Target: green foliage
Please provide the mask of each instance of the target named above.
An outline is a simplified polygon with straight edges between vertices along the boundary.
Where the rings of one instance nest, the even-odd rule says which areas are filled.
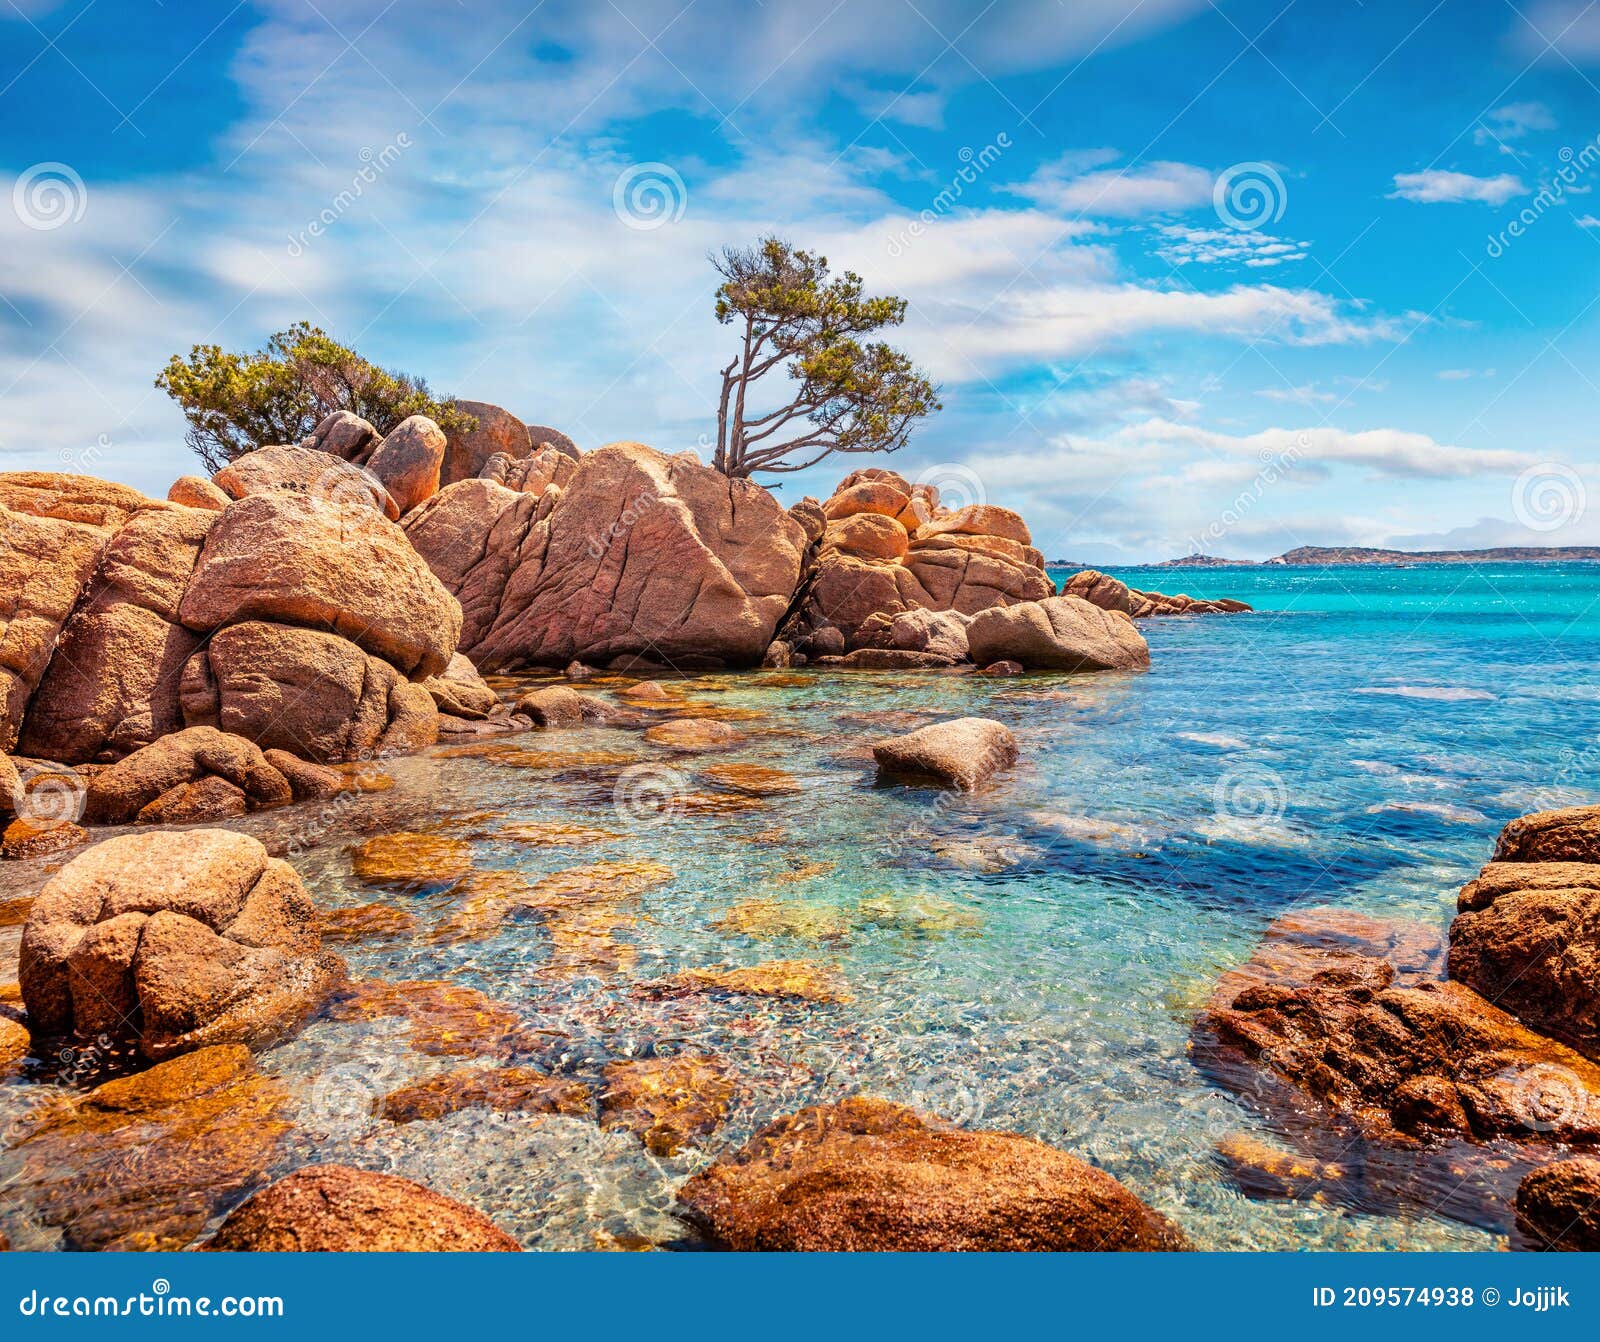
[[[899,297],[865,297],[862,277],[848,271],[830,278],[827,260],[770,235],[749,249],[726,249],[712,260],[723,280],[717,291],[715,313],[720,324],[742,326],[742,352],[724,367],[715,466],[729,476],[747,477],[756,471],[784,473],[803,469],[833,453],[891,452],[904,445],[915,422],[941,408],[936,389],[902,352],[882,342],[865,343],[859,338],[903,322],[907,303]],[[750,393],[759,380],[782,365],[795,385],[786,404],[757,415],[750,404]]]
[[[432,417],[447,434],[472,430],[477,421],[433,396],[423,378],[378,367],[305,321],[272,336],[260,351],[232,354],[215,345],[195,345],[187,358],[174,354],[154,384],[178,401],[189,424],[185,439],[212,473],[242,454],[267,445],[296,443],[308,436],[320,421],[335,410],[350,410],[385,434],[413,413]]]

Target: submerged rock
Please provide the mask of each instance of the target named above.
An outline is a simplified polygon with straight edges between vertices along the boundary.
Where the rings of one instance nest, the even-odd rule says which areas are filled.
[[[837,1104],[806,1108],[759,1131],[748,1144],[693,1176],[679,1192],[679,1202],[715,1243],[737,1251],[1035,1251],[1174,1250],[1188,1247],[1181,1233],[1111,1176],[1056,1148],[1018,1134],[952,1130],[894,1103],[860,1096]]]
[[[704,718],[680,718],[656,724],[645,731],[644,739],[651,744],[686,753],[695,753],[736,748],[746,742],[745,734],[721,721]]]
[[[604,1128],[620,1128],[637,1133],[647,1149],[657,1156],[670,1157],[720,1128],[728,1112],[737,1087],[721,1059],[690,1054],[672,1056],[619,1060],[608,1064],[603,1073],[604,1086],[600,1098],[600,1121]]]
[[[128,835],[101,842],[72,861],[45,886],[29,914],[20,949],[20,980],[32,1027],[38,1034],[131,1039],[153,1061],[214,1044],[241,1043],[257,1048],[287,1036],[324,1003],[345,974],[339,957],[321,952],[317,910],[291,866],[271,858],[258,840],[233,831],[204,830]]]
[[[520,1017],[514,1010],[474,989],[442,980],[389,981],[370,979],[353,982],[332,1003],[329,1014],[337,1020],[368,1020],[395,1016],[409,1022],[411,1047],[419,1052],[437,1056],[501,1056],[508,1052]]]
[[[684,971],[656,985],[648,985],[642,990],[649,995],[666,997],[695,994],[760,997],[801,1001],[823,1004],[843,1004],[853,999],[835,971],[809,960],[768,961],[749,967]]]
[[[529,1112],[591,1117],[595,1107],[587,1087],[574,1080],[552,1076],[534,1067],[519,1066],[503,1068],[464,1068],[428,1078],[386,1095],[380,1108],[383,1117],[397,1123],[437,1120],[453,1113],[472,1108],[486,1108],[501,1112]]]
[[[281,1083],[258,1072],[247,1049],[236,1045],[204,1048],[100,1086],[80,1097],[62,1097],[46,1103],[20,1119],[13,1149],[21,1164],[7,1191],[45,1225],[60,1228],[67,1248],[83,1250],[178,1250],[189,1244],[216,1212],[265,1175],[291,1126],[285,1117],[292,1101]]]
[[[417,832],[401,831],[371,838],[359,844],[352,854],[352,866],[356,876],[366,883],[422,887],[449,885],[466,875],[472,867],[472,849],[464,840]]]
[[[999,771],[1011,767],[1017,761],[1018,751],[1015,735],[1001,723],[988,719],[972,717],[937,723],[874,744],[871,749],[881,776],[902,781],[931,781],[968,791],[975,789]]]
[[[476,1210],[405,1178],[337,1165],[316,1165],[302,1168],[263,1189],[233,1211],[203,1249],[215,1252],[520,1252],[520,1244]]]

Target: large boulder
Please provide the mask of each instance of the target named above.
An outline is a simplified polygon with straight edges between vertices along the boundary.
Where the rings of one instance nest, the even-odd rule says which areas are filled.
[[[473,418],[476,426],[470,430],[458,430],[449,434],[438,485],[442,488],[460,481],[477,477],[491,458],[502,454],[509,460],[522,460],[534,451],[527,424],[499,406],[479,401],[455,400],[453,408]]]
[[[216,1044],[238,1043],[256,1048],[283,1038],[320,1007],[343,977],[342,961],[321,951],[318,912],[291,866],[269,857],[259,840],[232,831],[195,829],[181,834],[155,833],[121,836],[93,846],[69,863],[46,885],[29,912],[20,948],[19,981],[35,1035],[128,1038],[152,1061]]]
[[[185,507],[137,514],[107,544],[82,600],[64,625],[55,654],[32,700],[18,747],[25,755],[74,763],[119,757],[184,726],[177,693],[182,666],[200,643],[199,636],[178,622],[179,606],[215,513]]]
[[[980,666],[1003,660],[1015,661],[1028,669],[1074,671],[1130,670],[1149,667],[1149,647],[1126,615],[1115,611],[1105,611],[1075,597],[1064,596],[985,610],[969,623],[967,633],[971,659]]]
[[[140,511],[123,487],[106,485],[103,493],[90,487],[101,483],[83,477],[28,472],[0,474],[0,588],[6,595],[0,606],[0,751],[14,750],[27,706],[54,653],[59,636],[116,528]],[[166,508],[162,504],[137,496],[148,508]]]
[[[746,480],[729,480],[686,453],[670,457],[640,444],[620,442],[584,455],[566,487],[533,497],[483,480],[451,485],[406,520],[406,534],[467,612],[462,650],[485,670],[522,663],[562,666],[575,659],[593,664],[640,657],[680,665],[759,664],[794,593],[806,544],[803,531],[765,489]]]
[[[183,720],[192,727],[213,727],[250,741],[262,749],[282,749],[323,764],[365,758],[401,747],[411,750],[433,742],[437,734],[433,699],[426,687],[408,682],[393,666],[338,635],[277,623],[247,621],[218,630],[183,666],[180,686]]]
[[[1010,1133],[956,1130],[888,1101],[858,1097],[799,1111],[760,1130],[746,1145],[695,1174],[680,1190],[678,1199],[715,1244],[737,1251],[1080,1251],[1173,1250],[1188,1247],[1181,1232],[1106,1173],[1037,1140]]]
[[[1449,971],[1452,978],[1467,985],[1534,1028],[1566,1043],[1593,1059],[1600,1057],[1600,856],[1600,806],[1535,813],[1513,821],[1501,832],[1495,860],[1462,891],[1450,933]]]
[[[331,413],[318,423],[312,435],[299,445],[327,453],[357,465],[365,464],[382,437],[370,422],[348,410],[338,410]]]
[[[392,1175],[337,1165],[314,1165],[300,1169],[266,1187],[232,1212],[202,1249],[218,1252],[517,1252],[521,1245],[476,1210],[412,1181]]]
[[[180,606],[180,619],[187,628],[204,633],[244,620],[266,620],[335,632],[412,677],[421,678],[442,672],[454,650],[461,626],[460,607],[434,578],[398,528],[371,510],[344,508],[293,494],[272,493],[247,497],[230,506],[213,525]]]
[[[433,420],[425,416],[412,415],[389,432],[371,453],[366,466],[382,483],[402,514],[416,507],[438,491],[447,442],[445,434]]]
[[[283,446],[263,447],[236,458],[213,476],[214,483],[231,501],[266,493],[298,494],[344,507],[370,507],[392,521],[398,519],[401,509],[377,474],[329,453],[304,446]]]
[[[970,717],[930,725],[903,735],[875,743],[872,749],[881,776],[894,780],[916,782],[928,781],[968,791],[975,789],[997,772],[1015,764],[1019,752],[1014,734],[1002,724],[988,719]]]
[[[169,489],[167,496],[168,501],[182,506],[217,512],[224,510],[232,499],[211,480],[202,476],[186,475],[179,477]]]

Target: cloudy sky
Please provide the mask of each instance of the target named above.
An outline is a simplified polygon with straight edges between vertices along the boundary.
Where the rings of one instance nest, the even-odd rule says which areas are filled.
[[[1107,563],[1205,552],[1261,558],[1299,544],[1600,544],[1600,3],[1577,0],[994,0],[545,1],[541,4],[379,0],[181,5],[143,0],[0,0],[0,168],[11,189],[0,215],[0,467],[87,470],[158,492],[191,467],[179,412],[151,383],[167,356],[200,341],[247,348],[302,317],[449,393],[496,402],[591,446],[623,438],[693,450],[713,428],[718,369],[731,350],[711,311],[710,250],[777,230],[911,304],[898,338],[941,383],[945,408],[891,464],[960,498],[1018,507],[1051,557]],[[785,480],[783,496],[827,491],[844,467]]]

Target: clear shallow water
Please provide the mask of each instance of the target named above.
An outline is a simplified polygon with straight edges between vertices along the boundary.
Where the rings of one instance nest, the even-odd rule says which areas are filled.
[[[749,674],[683,681],[693,702],[732,713],[748,744],[720,755],[673,756],[624,731],[555,732],[511,741],[554,756],[595,749],[620,758],[553,768],[436,754],[389,764],[398,786],[324,819],[311,808],[253,817],[241,827],[306,849],[293,860],[324,907],[387,902],[417,915],[414,936],[342,946],[355,976],[450,980],[483,990],[524,1022],[518,1057],[591,1082],[611,1059],[691,1049],[722,1057],[741,1084],[727,1123],[698,1149],[658,1159],[629,1134],[576,1119],[470,1112],[402,1127],[371,1116],[371,1101],[415,1078],[473,1061],[415,1052],[404,1021],[318,1022],[261,1061],[295,1088],[299,1122],[280,1167],[334,1158],[405,1174],[472,1201],[533,1247],[578,1248],[685,1239],[670,1210],[673,1189],[702,1161],[794,1106],[862,1091],[904,1100],[964,1123],[1031,1133],[1104,1165],[1208,1248],[1491,1248],[1502,1238],[1419,1210],[1399,1216],[1247,1199],[1224,1178],[1213,1148],[1231,1132],[1265,1132],[1262,1119],[1203,1079],[1186,1057],[1190,1022],[1221,971],[1247,957],[1265,926],[1288,909],[1328,903],[1446,926],[1458,886],[1485,860],[1498,826],[1530,808],[1592,800],[1596,785],[1600,567],[1128,570],[1116,574],[1136,586],[1249,600],[1260,614],[1145,622],[1154,664],[1149,674],[990,680],[966,676]],[[365,834],[439,826],[471,843],[475,867],[536,877],[602,860],[653,860],[671,869],[671,880],[615,906],[615,923],[576,940],[521,912],[474,939],[439,939],[465,903],[460,889],[396,893],[355,880],[348,849]],[[975,797],[875,787],[866,743],[924,720],[968,714],[998,717],[1021,737],[1020,766]],[[652,997],[638,989],[685,969],[805,958],[835,970],[853,997],[843,1005]],[[707,790],[698,770],[731,759],[789,771],[805,789],[732,814],[658,815],[639,799]],[[506,823],[578,820],[618,836],[583,847],[529,846],[493,837]],[[756,937],[727,915],[753,899],[773,900],[797,931]],[[0,1121],[34,1101],[38,1085],[0,1086]],[[0,931],[0,979],[10,978],[17,934]],[[24,1221],[0,1208],[0,1225],[23,1247]],[[38,886],[40,875],[16,870],[2,894]]]

